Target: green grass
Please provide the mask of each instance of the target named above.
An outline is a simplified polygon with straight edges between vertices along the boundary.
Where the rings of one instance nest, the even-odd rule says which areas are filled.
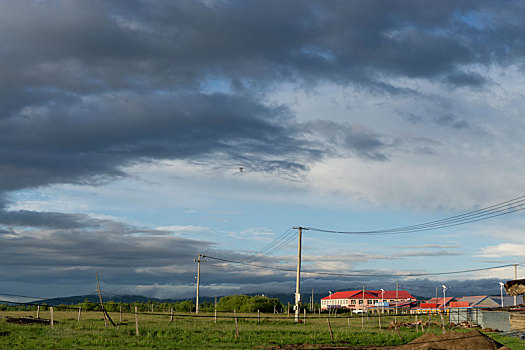
[[[125,314],[126,325],[122,325],[117,329],[111,326],[105,327],[101,314],[93,312],[83,313],[81,321],[77,323],[77,313],[72,311],[55,311],[55,318],[58,322],[53,329],[46,325],[22,325],[10,324],[0,319],[0,332],[10,332],[8,336],[0,336],[0,349],[20,348],[25,349],[50,349],[105,348],[112,349],[133,348],[156,349],[251,349],[255,347],[292,344],[331,344],[326,315],[307,318],[306,324],[296,324],[292,318],[283,320],[271,315],[262,315],[260,324],[253,314],[239,314],[239,316],[248,316],[253,318],[238,320],[240,338],[235,337],[235,323],[231,314],[221,314],[216,324],[213,317],[176,317],[171,324],[168,315],[139,315],[140,338],[136,338],[134,318],[132,314]],[[382,317],[383,329],[379,330],[377,318],[365,319],[363,328],[361,316],[349,318],[338,315],[337,319],[331,316],[330,321],[334,337],[333,343],[343,345],[397,345],[409,342],[422,334],[421,330],[400,329],[401,339],[396,331],[385,329],[390,321],[389,317]],[[491,335],[498,341],[514,349],[524,349],[523,342],[518,339]],[[30,312],[2,312],[1,315],[18,316],[35,316]],[[49,312],[41,312],[41,318],[49,318]],[[439,326],[426,331],[442,332]],[[118,314],[112,314],[113,320],[118,321]],[[405,320],[413,320],[413,316],[406,316]],[[200,316],[214,316],[201,312]],[[398,321],[404,320],[398,316]]]

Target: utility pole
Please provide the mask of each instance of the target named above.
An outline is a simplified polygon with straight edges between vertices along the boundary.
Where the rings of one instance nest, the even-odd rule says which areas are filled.
[[[199,312],[199,297],[200,277],[200,263],[205,261],[201,259],[204,257],[202,254],[199,254],[197,259],[194,259],[195,262],[197,262],[197,275],[196,279],[197,279],[196,299],[196,314],[200,313]]]
[[[517,266],[519,265],[515,264],[514,265],[514,280],[517,280]],[[517,297],[518,296],[514,295],[513,300],[514,302],[514,306],[518,305],[517,304]]]
[[[314,309],[315,302],[314,304],[314,289],[312,289],[312,295],[311,308],[312,312],[316,311]]]
[[[396,309],[395,311],[397,316],[398,310],[398,295],[399,283],[396,283]]]
[[[302,239],[302,230],[307,230],[309,229],[299,226],[292,229],[298,229],[298,243],[297,266],[296,284],[295,301],[295,322],[299,322],[300,314],[300,303],[301,299],[300,292],[300,281],[301,261]]]

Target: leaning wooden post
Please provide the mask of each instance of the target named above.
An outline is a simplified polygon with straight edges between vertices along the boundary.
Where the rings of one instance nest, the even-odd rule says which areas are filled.
[[[77,322],[80,322],[81,316],[81,307],[79,307],[78,313]]]
[[[53,330],[54,326],[54,315],[53,308],[51,305],[50,310],[50,326]]]
[[[334,339],[333,334],[330,323],[329,319],[327,316],[327,321],[330,335],[331,337],[331,338],[332,343]]]
[[[37,306],[37,311],[36,318],[39,319],[40,309],[40,305]]]
[[[258,316],[258,323],[260,323],[260,311],[258,308],[257,312]]]
[[[108,325],[108,321],[104,308],[101,292],[99,283],[98,272],[94,272],[96,273],[97,285],[97,289],[99,297],[99,299],[105,323],[105,327],[109,326]]]
[[[287,308],[287,317],[291,316],[290,315],[290,306],[288,301]]]
[[[238,323],[236,314],[236,310],[232,311],[234,312],[234,317],[235,323],[236,333],[235,337],[238,338],[239,338],[239,336]]]
[[[170,311],[170,323],[173,322],[173,308],[171,308]]]
[[[398,328],[397,323],[396,321],[395,324],[395,329],[400,339],[401,341],[402,339],[402,337]]]
[[[217,310],[215,307],[214,312],[214,322],[216,325],[217,321]]]
[[[138,315],[138,309],[136,305],[135,307],[135,321],[136,329],[136,333],[137,339],[140,335],[139,332]]]

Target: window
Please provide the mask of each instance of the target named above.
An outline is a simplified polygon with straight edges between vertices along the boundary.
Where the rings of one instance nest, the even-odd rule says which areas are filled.
[[[359,300],[359,304],[362,305],[363,304],[363,300]]]
[[[367,304],[369,305],[373,304],[373,300],[367,300]]]
[[[354,299],[355,300],[351,300],[351,304],[355,305],[356,304],[356,300]]]

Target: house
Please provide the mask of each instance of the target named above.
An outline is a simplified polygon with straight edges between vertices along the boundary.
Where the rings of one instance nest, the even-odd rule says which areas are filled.
[[[394,291],[360,290],[354,290],[352,291],[343,291],[334,293],[321,299],[321,310],[338,309],[344,309],[366,311],[379,308],[382,306],[384,307],[395,306],[396,303],[399,304],[406,301],[413,301],[417,300],[409,293],[403,290]]]
[[[480,296],[468,296],[457,299],[457,302],[452,302],[449,307],[456,308],[466,307],[481,308],[489,308],[501,306],[496,301],[489,296],[485,295]]]
[[[448,297],[444,298],[432,298],[426,301],[420,303],[419,307],[412,308],[410,313],[417,314],[431,314],[441,312],[445,309],[449,308],[451,302],[456,302],[457,300],[453,297]]]

